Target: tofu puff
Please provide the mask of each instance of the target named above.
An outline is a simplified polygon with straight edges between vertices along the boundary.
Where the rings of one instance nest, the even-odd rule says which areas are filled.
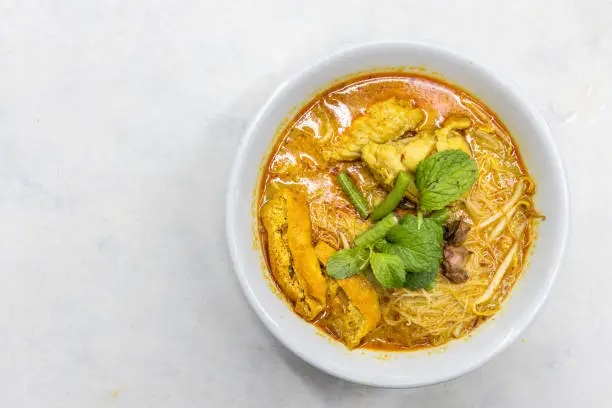
[[[322,272],[312,244],[311,227],[308,204],[302,196],[288,188],[280,190],[268,201],[261,207],[261,218],[267,234],[267,243],[268,257],[272,274],[282,291],[293,304],[296,312],[307,320],[313,320],[326,306],[326,280]]]
[[[308,320],[314,320],[324,308],[328,306],[327,313],[323,318],[333,332],[350,348],[356,347],[367,333],[374,329],[380,320],[380,310],[377,293],[372,284],[362,274],[341,280],[324,277],[319,262],[325,265],[327,260],[336,250],[321,240],[314,248],[311,243],[311,226],[307,202],[299,194],[287,188],[277,192],[274,197],[265,203],[261,210],[262,220],[267,234],[268,256],[273,276],[283,292],[293,304],[296,312]]]
[[[322,319],[322,323],[351,349],[357,347],[365,336],[377,326],[380,321],[381,313],[377,292],[373,285],[362,273],[345,279],[337,279],[329,278],[328,289],[328,312]],[[315,250],[318,258],[323,266],[327,261],[337,250],[322,241],[316,244]]]

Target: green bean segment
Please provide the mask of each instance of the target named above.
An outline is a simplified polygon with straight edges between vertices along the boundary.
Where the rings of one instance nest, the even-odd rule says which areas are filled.
[[[369,213],[369,206],[367,202],[346,171],[341,171],[343,172],[339,173],[336,180],[350,201],[356,209],[362,218],[367,218]]]
[[[382,203],[375,207],[371,214],[372,220],[377,221],[379,220],[394,210],[398,205],[403,197],[406,190],[409,185],[413,180],[413,176],[409,173],[405,171],[401,171],[397,177],[393,188]]]

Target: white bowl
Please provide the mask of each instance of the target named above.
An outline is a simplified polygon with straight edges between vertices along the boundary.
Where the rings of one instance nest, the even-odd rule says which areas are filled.
[[[545,300],[555,279],[566,247],[569,221],[568,191],[563,166],[549,129],[539,114],[515,89],[485,68],[466,57],[431,45],[414,43],[381,43],[361,46],[338,53],[319,62],[279,87],[255,117],[243,136],[232,170],[227,197],[227,233],[229,246],[236,273],[248,300],[263,322],[282,343],[307,362],[337,377],[366,385],[390,387],[415,387],[439,382],[454,378],[478,367],[509,346],[533,319]],[[320,333],[315,327],[299,318],[271,288],[269,275],[264,263],[256,232],[256,194],[261,169],[280,130],[279,126],[315,95],[340,78],[346,80],[351,74],[381,69],[387,71],[392,67],[422,67],[469,91],[491,108],[505,124],[518,144],[526,166],[537,183],[536,206],[547,218],[539,228],[538,239],[527,269],[519,280],[498,314],[467,336],[441,347],[411,352],[380,352],[359,350],[350,351],[341,344]]]

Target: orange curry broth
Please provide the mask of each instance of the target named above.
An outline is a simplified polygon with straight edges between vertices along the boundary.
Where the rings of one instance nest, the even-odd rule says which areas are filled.
[[[513,154],[520,172],[527,173],[517,148],[504,125],[484,104],[464,90],[438,79],[421,74],[398,72],[390,72],[365,75],[348,80],[322,92],[316,96],[294,116],[277,139],[263,171],[258,192],[258,211],[268,198],[267,187],[274,182],[289,185],[300,185],[304,187],[310,204],[322,200],[334,210],[338,217],[358,217],[357,212],[335,184],[335,176],[344,169],[361,182],[372,182],[373,178],[362,161],[346,162],[328,162],[323,158],[316,138],[321,136],[313,118],[313,110],[320,104],[325,104],[332,127],[340,134],[351,125],[352,120],[365,113],[365,109],[373,104],[394,97],[398,99],[409,100],[417,107],[425,109],[427,113],[426,120],[421,127],[438,127],[448,116],[455,115],[469,116],[476,124],[492,123],[515,147]],[[413,344],[404,344],[401,340],[367,335],[359,348],[390,351],[409,350],[431,347],[433,343]],[[272,169],[284,161],[305,163],[310,173],[305,177],[301,174],[285,177]],[[266,234],[258,215],[258,231],[266,265],[270,271]],[[327,309],[313,323],[325,333],[340,341],[324,323]],[[472,330],[489,318],[484,315],[473,324]],[[386,325],[382,319],[376,331],[385,333],[378,328]],[[323,190],[324,194],[316,196],[312,193]],[[317,242],[317,234],[313,232],[313,240]],[[526,254],[530,246],[523,248]],[[378,192],[385,193],[380,187]]]

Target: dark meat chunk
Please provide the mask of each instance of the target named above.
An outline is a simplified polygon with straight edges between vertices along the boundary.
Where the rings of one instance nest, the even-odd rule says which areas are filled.
[[[462,218],[462,219],[450,221],[446,224],[445,229],[444,239],[451,245],[461,245],[465,240],[471,228],[470,224]]]
[[[411,201],[405,197],[400,201],[400,202],[395,210],[396,215],[397,215],[401,218],[402,218],[407,215],[416,215],[416,205]]]
[[[416,209],[416,204],[415,204],[411,201],[408,199],[404,197],[399,203],[397,208],[404,210],[412,210]]]
[[[451,245],[448,245],[444,247],[443,253],[442,270],[443,275],[453,283],[462,283],[468,280],[469,277],[464,267],[471,252],[464,247]]]

